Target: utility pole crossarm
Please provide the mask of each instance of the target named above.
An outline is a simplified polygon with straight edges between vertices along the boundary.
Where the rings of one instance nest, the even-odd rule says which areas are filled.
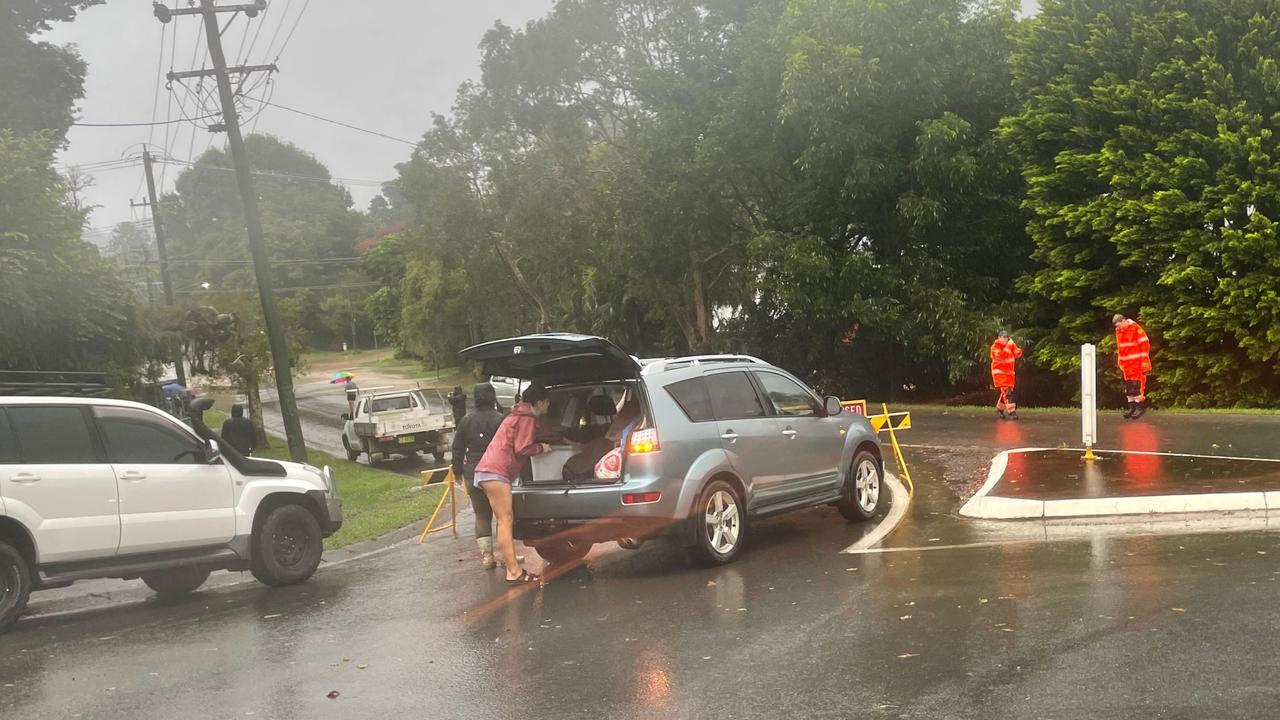
[[[169,71],[165,76],[169,81],[198,77],[215,77],[219,71],[215,69],[199,69],[201,70]],[[225,70],[226,73],[243,75],[254,72],[276,72],[279,68],[274,64],[264,64],[260,65],[248,65],[232,67]]]

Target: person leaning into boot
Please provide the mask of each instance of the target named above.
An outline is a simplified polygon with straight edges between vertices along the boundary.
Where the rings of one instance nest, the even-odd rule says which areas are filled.
[[[504,415],[496,409],[496,394],[492,385],[486,382],[476,385],[473,391],[474,410],[461,418],[455,431],[452,449],[452,467],[455,478],[463,478],[475,516],[475,532],[481,555],[482,566],[486,569],[492,569],[496,566],[493,542],[493,514],[484,490],[473,484],[475,467],[488,447],[494,433],[503,420]],[[461,394],[461,388],[456,388],[455,392]]]

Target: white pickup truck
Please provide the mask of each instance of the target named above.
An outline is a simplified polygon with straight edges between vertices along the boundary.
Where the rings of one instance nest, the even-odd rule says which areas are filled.
[[[342,508],[332,470],[297,463],[247,458],[222,443],[200,418],[212,401],[196,401],[190,427],[158,409],[137,403],[99,398],[0,397],[0,633],[15,623],[24,610],[30,591],[62,587],[87,578],[140,578],[160,596],[179,596],[196,590],[215,569],[250,570],[257,580],[274,587],[308,580],[321,561],[323,539],[342,527]]]
[[[454,422],[447,402],[436,392],[438,402],[434,406],[428,402],[422,390],[390,390],[372,389],[357,396],[354,415],[343,413],[344,427],[342,442],[349,459],[354,462],[363,454],[368,454],[370,464],[376,464],[395,454],[407,457],[419,452],[431,452],[437,462],[442,462],[452,442]]]

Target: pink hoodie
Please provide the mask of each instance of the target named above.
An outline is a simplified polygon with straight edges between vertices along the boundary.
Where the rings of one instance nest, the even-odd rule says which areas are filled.
[[[532,406],[526,403],[520,403],[515,405],[496,430],[487,449],[474,470],[478,473],[492,473],[511,480],[519,476],[525,459],[543,452],[541,444],[535,441],[536,425],[537,419]]]

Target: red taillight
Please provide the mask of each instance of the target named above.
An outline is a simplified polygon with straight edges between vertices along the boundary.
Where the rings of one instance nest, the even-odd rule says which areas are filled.
[[[647,492],[643,493],[627,493],[622,495],[622,503],[625,505],[632,505],[654,503],[658,502],[661,497],[661,492]]]
[[[628,446],[629,454],[635,455],[652,453],[660,450],[660,445],[656,429],[651,428],[634,431],[628,441]]]

